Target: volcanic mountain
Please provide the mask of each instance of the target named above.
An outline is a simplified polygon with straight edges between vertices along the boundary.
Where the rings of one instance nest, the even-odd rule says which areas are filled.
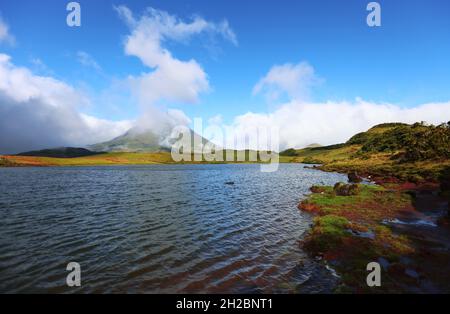
[[[112,140],[87,146],[88,149],[95,152],[162,152],[171,150],[171,146],[177,139],[171,139],[167,136],[160,136],[150,130],[141,130],[137,128],[132,128],[124,134],[117,137]],[[194,147],[195,143],[201,143],[204,145],[210,142],[206,139],[191,130],[191,144],[194,151],[201,151],[201,147]]]

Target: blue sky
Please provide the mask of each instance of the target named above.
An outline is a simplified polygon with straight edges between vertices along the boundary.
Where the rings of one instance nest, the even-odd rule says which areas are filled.
[[[0,52],[9,55],[15,66],[28,68],[36,75],[49,76],[66,83],[88,94],[93,104],[83,109],[85,113],[104,119],[114,120],[133,119],[139,115],[140,108],[131,100],[130,91],[116,86],[129,76],[138,76],[152,71],[138,56],[125,54],[125,41],[131,30],[113,7],[123,5],[130,9],[137,20],[148,6],[165,12],[187,22],[192,21],[192,16],[199,16],[212,23],[219,23],[225,19],[237,38],[237,45],[219,35],[201,34],[180,42],[167,40],[161,44],[174,58],[184,61],[195,60],[207,75],[210,90],[199,93],[197,104],[185,104],[181,101],[165,101],[163,106],[182,110],[187,116],[208,118],[219,114],[228,122],[248,112],[272,112],[280,104],[266,99],[263,94],[252,94],[254,87],[275,65],[307,63],[314,69],[314,76],[319,83],[310,88],[308,100],[313,102],[340,101],[353,101],[357,96],[369,102],[394,104],[403,108],[413,107],[426,103],[450,101],[450,3],[445,0],[411,0],[379,1],[382,9],[382,27],[369,28],[366,23],[368,0],[277,1],[263,0],[234,1],[216,0],[177,1],[173,0],[150,1],[79,0],[82,10],[82,27],[69,28],[66,24],[66,5],[69,1],[57,0],[37,1],[36,0],[1,1],[0,11],[3,22],[8,25],[14,44],[0,43]],[[86,53],[97,66],[80,65],[80,52]]]

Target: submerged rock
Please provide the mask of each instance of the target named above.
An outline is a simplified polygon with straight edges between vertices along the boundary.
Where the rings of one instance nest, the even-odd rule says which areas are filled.
[[[307,165],[302,168],[307,169],[321,169],[319,167],[315,165],[311,166],[310,166]]]

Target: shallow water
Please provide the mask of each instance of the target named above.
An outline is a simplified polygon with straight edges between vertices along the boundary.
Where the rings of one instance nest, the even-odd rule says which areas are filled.
[[[346,176],[303,168],[301,164],[282,164],[276,173],[261,173],[259,165],[242,164],[238,165],[173,165],[51,168],[0,168],[0,292],[72,292],[189,293],[212,292],[231,293],[250,292],[281,293],[330,291],[334,281],[330,271],[307,256],[299,247],[298,242],[311,223],[311,218],[297,209],[298,202],[313,184],[333,184],[338,181],[346,181]],[[66,287],[66,265],[73,260],[81,265],[82,286],[73,288]],[[234,185],[224,184],[231,181]]]

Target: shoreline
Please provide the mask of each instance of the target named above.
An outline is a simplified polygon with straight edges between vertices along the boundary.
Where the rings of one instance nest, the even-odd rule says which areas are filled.
[[[370,181],[374,185],[356,184],[347,186],[343,184],[337,189],[343,189],[343,195],[336,195],[336,187],[324,186],[313,186],[309,195],[298,205],[299,209],[312,215],[312,226],[300,242],[304,252],[323,261],[326,267],[331,267],[340,277],[340,282],[334,290],[338,293],[358,292],[356,293],[416,292],[435,293],[450,292],[450,277],[438,276],[443,269],[450,275],[450,248],[450,219],[445,213],[448,209],[448,200],[443,196],[438,196],[443,183],[430,179],[417,182],[403,181],[393,175],[378,175],[366,170],[357,175],[359,180]],[[29,157],[18,157],[22,160],[32,161],[28,164],[9,164],[2,167],[72,167],[95,166],[123,166],[201,164],[258,164],[262,162],[155,162],[148,160],[139,160],[135,163],[121,161],[119,154],[115,154],[107,163],[94,163],[98,157],[80,157],[84,164],[34,164],[33,161],[60,160],[55,158]],[[332,164],[305,164],[292,159],[286,158],[279,163],[294,163],[305,168],[344,174],[356,173],[348,163],[344,169]],[[367,267],[368,262],[378,262],[382,267],[382,286],[370,288],[366,285]],[[130,154],[137,157],[159,157],[164,154],[139,154]],[[432,212],[435,208],[441,206],[436,204],[446,202],[440,213]],[[80,158],[62,159],[78,162]],[[12,161],[4,156],[0,156],[0,160]],[[433,204],[432,208],[427,208],[426,204]],[[432,256],[428,261],[424,256]]]
[[[420,183],[402,182],[394,177],[377,177],[366,173],[361,179],[372,181],[374,185],[356,183],[344,184],[337,184],[333,187],[327,186],[311,186],[311,193],[299,203],[298,208],[312,215],[313,225],[299,244],[309,255],[322,260],[340,276],[340,283],[334,291],[338,293],[415,293],[419,292],[430,293],[450,293],[450,276],[440,274],[450,272],[450,222],[448,209],[449,201],[442,193],[442,187],[439,182],[425,181]],[[370,262],[378,262],[382,269],[382,286],[369,288],[366,283],[367,274],[366,265]],[[348,169],[339,171],[335,169],[329,170],[322,165],[308,168],[329,172],[352,173]]]
[[[83,157],[61,158],[49,157],[20,156],[12,155],[0,155],[0,168],[25,167],[65,167],[88,166],[115,166],[138,165],[160,165],[191,164],[270,164],[270,162],[254,161],[245,160],[243,161],[236,160],[230,161],[205,161],[207,160],[198,161],[194,160],[190,161],[182,161],[178,162],[173,160],[170,153],[109,153],[104,155],[100,155]],[[282,164],[287,163],[299,163],[291,161],[293,159],[279,156],[278,163]]]

